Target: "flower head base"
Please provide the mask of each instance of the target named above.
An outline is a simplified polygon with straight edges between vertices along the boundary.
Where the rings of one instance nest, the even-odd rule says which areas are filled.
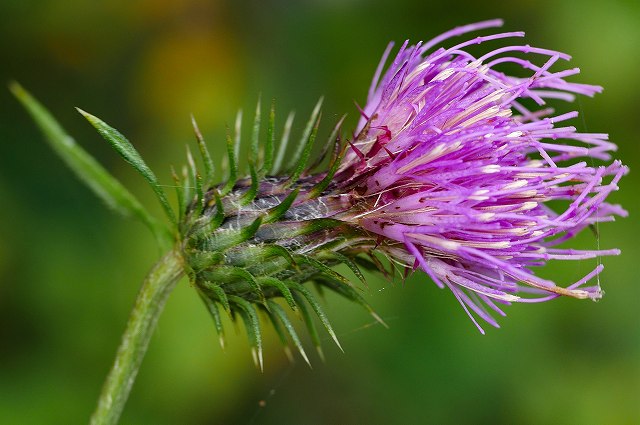
[[[394,257],[406,266],[423,269],[439,287],[449,287],[482,332],[468,308],[490,324],[499,326],[483,306],[503,315],[497,304],[546,301],[561,295],[597,299],[602,295],[599,286],[583,286],[603,269],[602,264],[566,289],[534,275],[530,268],[552,259],[577,260],[619,254],[617,249],[587,251],[553,248],[589,225],[627,215],[623,208],[603,202],[627,170],[618,160],[607,166],[593,167],[590,159],[609,160],[609,152],[616,148],[604,134],[583,134],[561,123],[577,116],[576,111],[554,116],[551,109],[530,110],[524,102],[545,105],[545,99],[573,100],[575,94],[594,95],[601,87],[567,82],[564,78],[579,73],[577,68],[554,72],[549,70],[557,61],[570,59],[563,53],[522,45],[502,47],[475,58],[463,48],[501,38],[522,37],[524,33],[510,32],[475,38],[452,46],[431,51],[441,41],[476,30],[502,25],[496,20],[457,28],[427,43],[410,46],[405,43],[380,79],[391,46],[387,49],[375,75],[354,142],[341,165],[336,190],[352,190],[360,194],[364,205],[348,219],[388,240],[403,244],[404,251],[394,248]],[[503,63],[515,64],[531,73],[527,78],[510,77],[495,69]],[[558,214],[544,203],[554,200],[566,201],[567,207]],[[539,67],[527,59],[534,55],[544,58]]]

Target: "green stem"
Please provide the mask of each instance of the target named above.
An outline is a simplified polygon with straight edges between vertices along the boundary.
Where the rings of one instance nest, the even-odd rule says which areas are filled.
[[[105,381],[96,409],[91,418],[90,425],[116,424],[124,407],[152,335],[159,316],[163,309],[166,299],[184,273],[183,268],[183,260],[178,250],[172,250],[161,259],[148,274],[138,294],[135,304],[131,313],[111,370]]]

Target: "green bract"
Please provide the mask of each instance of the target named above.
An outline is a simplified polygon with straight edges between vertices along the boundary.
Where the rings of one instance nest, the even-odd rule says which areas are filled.
[[[188,147],[186,164],[179,176],[174,170],[177,202],[177,214],[170,206],[167,195],[153,172],[130,142],[118,131],[89,113],[77,109],[125,160],[149,182],[170,221],[171,227],[164,227],[111,175],[67,135],[48,112],[20,86],[15,83],[10,87],[45,134],[51,146],[88,186],[112,208],[144,222],[165,246],[173,239],[175,252],[182,260],[183,268],[210,312],[224,346],[223,313],[233,320],[241,319],[245,325],[256,364],[263,368],[261,318],[268,318],[284,344],[289,356],[289,340],[308,364],[309,360],[287,310],[293,311],[303,321],[318,352],[322,356],[315,316],[340,348],[336,333],[316,297],[308,287],[310,282],[318,288],[327,288],[364,307],[382,324],[356,286],[331,267],[344,263],[363,283],[365,279],[359,267],[377,269],[384,268],[372,252],[377,242],[357,227],[338,219],[340,213],[352,207],[352,198],[326,192],[345,152],[339,137],[341,119],[330,135],[326,147],[334,146],[326,172],[310,174],[329,154],[328,148],[310,165],[310,159],[320,120],[321,99],[316,105],[289,160],[285,161],[293,118],[292,113],[287,119],[280,139],[276,141],[275,108],[271,106],[265,143],[260,142],[261,108],[258,101],[250,142],[247,177],[239,177],[238,152],[242,140],[240,131],[242,116],[238,114],[234,134],[227,135],[227,157],[223,167],[227,181],[214,186],[214,163],[196,123],[192,120],[199,152],[204,166],[201,172]]]

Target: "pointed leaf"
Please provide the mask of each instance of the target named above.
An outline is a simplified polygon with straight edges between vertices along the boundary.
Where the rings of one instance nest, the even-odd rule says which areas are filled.
[[[223,223],[225,216],[223,204],[219,194],[215,189],[213,193],[215,199],[216,211],[215,215],[212,221],[212,225],[214,226],[214,229],[219,227]]]
[[[204,281],[203,285],[212,292],[215,296],[217,300],[223,307],[225,311],[230,312],[230,306],[227,295],[223,288],[219,285],[216,284],[209,281]]]
[[[306,124],[305,128],[295,151],[291,158],[290,162],[290,166],[297,163],[301,157],[303,152],[307,146],[310,137],[313,131],[313,129],[317,124],[318,119],[320,114],[320,110],[323,102],[323,98],[320,98],[316,104]]]
[[[205,174],[205,184],[209,185],[213,183],[213,178],[215,167],[211,157],[207,146],[196,122],[195,117],[191,115],[192,124],[198,145],[202,158],[204,164]]]
[[[289,183],[291,184],[297,181],[305,170],[313,148],[320,122],[320,115],[319,115],[305,143],[302,151],[298,157],[298,161],[296,166],[293,172],[289,178]]]
[[[376,312],[373,309],[367,301],[352,287],[344,284],[340,282],[329,279],[317,279],[317,282],[331,289],[337,293],[354,302],[355,302],[365,308],[375,320],[388,329],[388,326]]]
[[[233,141],[229,133],[229,129],[227,128],[226,144],[227,150],[227,154],[229,169],[229,173],[228,180],[224,187],[221,190],[221,195],[224,196],[228,194],[233,188],[236,182],[237,178],[237,157],[234,146]]]
[[[302,345],[301,341],[296,332],[294,327],[288,318],[285,312],[279,304],[271,300],[268,300],[270,310],[270,314],[278,318],[291,338],[295,347],[296,347],[307,364],[311,367],[310,362]]]
[[[296,310],[296,304],[293,297],[291,292],[284,282],[276,278],[267,276],[262,277],[256,278],[260,285],[265,286],[270,286],[278,289],[292,310]]]
[[[282,246],[275,244],[268,244],[270,245],[265,245],[262,249],[263,252],[270,257],[280,257],[286,260],[289,265],[294,269],[299,271],[299,268],[292,255],[288,249]]]
[[[194,188],[195,192],[194,198],[190,201],[196,203],[194,211],[194,215],[197,216],[201,213],[204,206],[204,201],[202,185],[202,179],[197,170],[196,164],[190,149],[188,145],[186,147],[186,154],[189,174],[189,184]]]
[[[200,297],[206,306],[212,318],[213,318],[216,329],[219,336],[219,342],[222,348],[225,349],[225,342],[224,329],[221,318],[220,313],[216,304],[213,300],[210,299],[204,294],[200,291],[197,291]]]
[[[305,263],[317,270],[319,272],[343,283],[347,285],[351,285],[351,282],[346,278],[334,270],[330,267],[319,261],[310,256],[302,254],[298,254],[294,256],[295,260],[300,263]]]
[[[213,251],[221,251],[235,246],[253,237],[260,227],[261,223],[261,217],[259,217],[247,226],[239,230],[226,232],[211,233],[211,228],[207,227],[194,234],[194,237],[202,238],[205,239],[206,245],[206,249]]]
[[[321,254],[323,257],[332,258],[343,263],[348,266],[351,270],[362,283],[366,285],[366,280],[364,276],[358,266],[349,258],[343,254],[339,252],[331,251],[323,251]]]
[[[263,353],[261,331],[259,320],[255,307],[247,301],[237,296],[229,296],[229,301],[239,307],[238,312],[244,321],[250,344],[252,347],[252,352],[256,365],[259,366],[261,371],[263,370]]]
[[[186,208],[184,200],[184,192],[181,181],[176,172],[173,166],[171,166],[171,172],[174,183],[178,205],[178,221],[182,223]]]
[[[242,139],[241,138],[242,120],[243,116],[243,111],[240,109],[236,115],[235,125],[234,132],[234,155],[237,161],[239,158],[241,143]]]
[[[267,138],[264,150],[264,160],[260,174],[260,176],[263,176],[270,172],[272,167],[273,162],[275,139],[275,100],[273,100],[270,110],[269,119],[267,130]]]
[[[286,281],[290,288],[302,294],[314,311],[327,331],[341,351],[344,351],[341,346],[328,318],[321,307],[317,300],[313,296],[303,285],[290,281]]]
[[[345,114],[339,119],[323,147],[321,152],[314,163],[309,167],[309,171],[316,169],[323,161],[327,156],[328,153],[331,146],[336,146],[336,143],[339,147],[339,132],[344,121],[347,115]]]
[[[299,311],[307,328],[310,337],[320,357],[323,362],[325,360],[321,345],[321,341],[316,327],[314,321],[302,296],[295,292],[294,291],[293,295],[297,305],[299,306]]]
[[[137,218],[145,224],[153,233],[158,241],[166,243],[173,238],[167,228],[160,224],[124,186],[68,135],[49,112],[23,88],[17,83],[11,83],[10,88],[13,93],[22,104],[44,134],[49,145],[75,174],[84,183],[101,199],[111,208],[123,215]]]
[[[98,118],[86,112],[79,108],[76,108],[94,127],[103,138],[137,171],[148,181],[159,200],[166,214],[171,221],[175,223],[176,219],[173,211],[170,206],[165,193],[155,175],[147,165],[132,144],[119,132]]]
[[[219,265],[211,270],[206,272],[212,281],[219,281],[226,282],[230,279],[238,279],[247,282],[252,291],[257,295],[260,301],[264,304],[265,302],[264,294],[256,278],[248,271],[243,268],[229,265]]]
[[[282,165],[287,148],[288,143],[291,129],[295,115],[292,111],[288,116],[284,127],[283,134],[281,139],[276,157],[271,170],[271,174],[275,175],[279,173]]]
[[[249,204],[255,199],[258,191],[259,180],[258,182],[258,176],[252,159],[249,163],[249,167],[251,180],[251,184],[249,188],[242,196],[240,199],[240,203],[243,207]]]
[[[310,199],[320,196],[333,180],[334,176],[338,169],[347,150],[342,149],[334,158],[325,176],[322,181],[321,181],[312,188],[308,195]],[[340,145],[337,145],[338,150]]]
[[[254,124],[252,134],[250,150],[249,158],[250,162],[257,164],[258,159],[259,141],[259,134],[261,122],[261,99],[260,96],[257,103],[256,110],[254,120]]]
[[[290,362],[293,362],[293,356],[290,349],[288,340],[287,335],[280,322],[277,318],[271,311],[264,307],[263,310],[269,318],[271,322],[273,327],[277,334],[282,344],[286,355]]]
[[[287,196],[281,203],[276,206],[270,209],[263,221],[265,223],[272,223],[276,221],[286,213],[292,205],[296,199],[299,193],[300,189],[296,188],[291,192]]]

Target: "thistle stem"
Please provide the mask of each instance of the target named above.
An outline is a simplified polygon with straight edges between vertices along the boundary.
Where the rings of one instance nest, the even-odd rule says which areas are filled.
[[[112,367],[103,386],[96,409],[91,418],[90,425],[116,424],[121,414],[133,384],[159,317],[168,296],[183,275],[183,260],[178,250],[174,249],[159,260],[146,277],[140,290],[132,310]]]

